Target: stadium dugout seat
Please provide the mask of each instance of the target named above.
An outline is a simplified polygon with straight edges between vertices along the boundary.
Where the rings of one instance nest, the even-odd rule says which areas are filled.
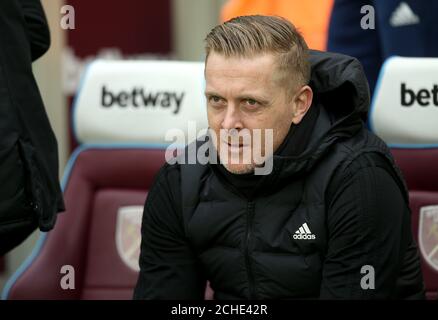
[[[415,58],[393,57],[387,60],[382,67],[377,84],[369,119],[371,129],[389,145],[396,161],[402,172],[407,183],[409,191],[413,233],[420,250],[422,262],[422,268],[426,289],[427,299],[438,299],[438,293],[438,77],[438,58]]]
[[[186,133],[189,120],[195,121],[198,130],[207,127],[204,96],[203,63],[160,61],[128,61],[112,62],[96,61],[89,66],[85,74],[73,108],[73,124],[76,137],[80,144],[69,160],[62,183],[65,198],[66,212],[59,214],[55,229],[48,233],[42,233],[33,251],[8,282],[2,294],[2,299],[131,299],[139,270],[138,261],[141,237],[140,230],[144,202],[155,175],[165,160],[165,148],[175,141],[168,141],[169,129],[179,129]],[[211,290],[207,287],[206,298],[211,297]]]

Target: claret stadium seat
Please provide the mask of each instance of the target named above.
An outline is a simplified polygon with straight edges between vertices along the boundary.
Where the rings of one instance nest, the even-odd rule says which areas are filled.
[[[415,58],[393,57],[388,59],[382,67],[374,96],[369,120],[371,129],[389,145],[397,163],[403,174],[409,190],[413,232],[421,254],[423,275],[428,299],[438,299],[438,77],[438,58]]]
[[[165,163],[165,148],[175,142],[168,130],[179,130],[187,135],[188,121],[195,121],[198,130],[207,127],[204,95],[203,63],[160,61],[126,61],[114,62],[96,61],[89,66],[85,74],[73,108],[73,126],[79,145],[69,160],[62,183],[67,211],[60,214],[55,229],[48,233],[42,233],[32,253],[7,283],[2,295],[2,299],[131,299],[139,270],[138,261],[141,237],[140,231],[143,208],[147,193],[159,168]],[[177,141],[183,145],[189,141]],[[208,288],[207,295],[212,295]]]

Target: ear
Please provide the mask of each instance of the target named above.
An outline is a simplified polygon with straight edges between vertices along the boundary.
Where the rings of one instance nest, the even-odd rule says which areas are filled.
[[[295,125],[299,124],[309,109],[312,103],[313,97],[313,92],[309,85],[305,85],[299,90],[293,99],[294,107],[292,121]]]

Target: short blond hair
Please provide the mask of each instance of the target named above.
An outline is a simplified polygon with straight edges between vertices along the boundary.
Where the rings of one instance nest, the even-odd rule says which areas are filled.
[[[277,64],[278,70],[282,72],[282,79],[288,80],[288,84],[306,85],[310,80],[310,64],[308,60],[308,47],[304,39],[292,23],[282,17],[272,16],[253,15],[251,16],[242,16],[234,18],[215,27],[209,32],[205,40],[206,60],[207,61],[209,54],[213,52],[229,57],[250,57],[262,54],[271,53],[278,57]]]

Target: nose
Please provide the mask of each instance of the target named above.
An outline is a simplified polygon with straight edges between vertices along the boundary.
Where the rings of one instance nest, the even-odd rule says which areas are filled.
[[[233,129],[237,129],[238,130],[243,128],[243,126],[239,110],[233,104],[229,104],[227,107],[223,120],[221,125],[223,129],[227,129],[228,130]]]

